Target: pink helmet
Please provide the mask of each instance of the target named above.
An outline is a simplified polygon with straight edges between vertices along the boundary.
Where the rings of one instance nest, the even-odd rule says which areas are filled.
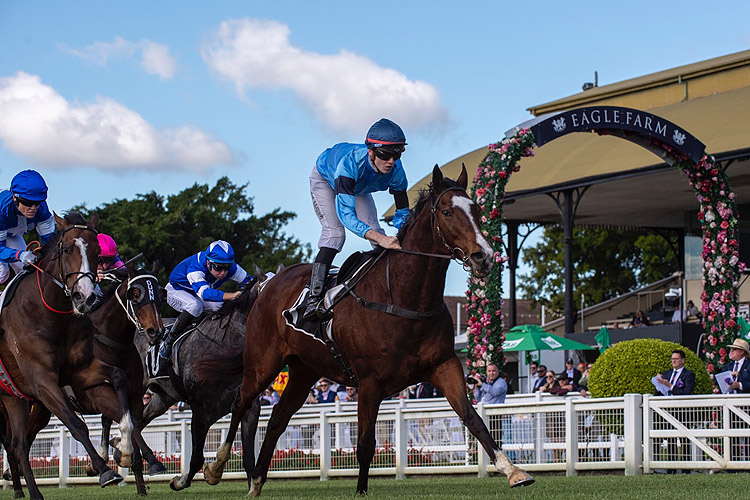
[[[100,232],[97,236],[98,242],[101,250],[100,255],[102,257],[113,257],[117,255],[117,246],[113,238],[108,235]]]

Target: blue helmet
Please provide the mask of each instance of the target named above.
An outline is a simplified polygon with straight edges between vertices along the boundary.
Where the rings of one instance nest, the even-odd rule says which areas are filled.
[[[394,122],[383,117],[369,128],[365,142],[370,148],[377,148],[385,146],[394,146],[403,151],[403,147],[407,144],[403,130]]]
[[[211,243],[206,250],[206,257],[208,261],[220,264],[233,264],[235,257],[232,246],[227,242],[222,240],[218,240]]]
[[[12,194],[18,197],[33,201],[44,201],[47,197],[48,188],[42,176],[36,170],[24,170],[15,175],[12,180],[10,190]]]

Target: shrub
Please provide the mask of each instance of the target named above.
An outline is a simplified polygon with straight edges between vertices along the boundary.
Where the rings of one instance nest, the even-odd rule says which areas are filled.
[[[657,339],[635,339],[635,340],[620,342],[610,347],[597,359],[590,372],[588,388],[593,397],[620,397],[627,393],[654,394],[655,388],[650,379],[658,373],[662,373],[671,368],[671,354],[673,349],[680,349],[686,352],[686,367],[696,374],[696,383],[694,394],[712,393],[712,384],[704,363],[693,352],[678,344]]]

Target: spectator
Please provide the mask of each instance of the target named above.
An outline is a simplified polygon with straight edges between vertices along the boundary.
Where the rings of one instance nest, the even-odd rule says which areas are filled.
[[[589,376],[592,365],[592,363],[588,363],[586,366],[585,364],[583,369],[581,378],[578,383],[580,389],[587,390],[588,386]]]
[[[724,367],[731,370],[732,378],[732,383],[728,386],[732,389],[732,393],[750,393],[750,362],[747,361],[748,356],[750,356],[750,345],[747,341],[740,339],[736,339],[730,346],[730,350],[729,357],[732,361]]]
[[[679,349],[675,349],[672,353],[671,361],[672,365],[672,369],[668,370],[663,374],[657,375],[657,381],[665,385],[669,388],[668,395],[687,395],[692,394],[695,386],[695,373],[684,367],[685,363],[685,352]]]
[[[650,325],[648,318],[644,314],[643,310],[638,310],[632,320],[630,326],[631,328],[646,327]]]
[[[444,397],[443,393],[438,389],[430,383],[423,382],[417,385],[415,397],[419,399],[433,398]]]
[[[346,395],[343,400],[349,402],[354,402],[358,401],[358,391],[356,387],[347,386],[345,389]]]
[[[556,386],[551,388],[549,392],[552,394],[560,396],[565,396],[569,392],[576,390],[576,385],[571,377],[564,372],[559,375],[558,379],[558,383]]]
[[[692,300],[688,300],[687,304],[686,305],[686,317],[696,317],[700,320],[702,318],[702,314],[698,308],[695,305]]]
[[[306,402],[308,404],[317,404],[318,402],[317,395],[315,394],[315,390],[311,388],[308,395]]]
[[[149,389],[148,388],[142,397],[143,405],[145,406],[152,400],[153,396],[153,392]]]
[[[504,404],[508,389],[507,382],[500,376],[500,372],[498,366],[494,364],[487,365],[487,377],[485,381],[478,379],[476,384],[479,395],[478,400],[487,404]]]
[[[532,392],[537,392],[546,381],[545,377],[547,372],[547,366],[539,364],[537,371],[538,377],[533,388]]]
[[[336,394],[331,388],[331,382],[326,378],[321,378],[318,384],[318,388],[317,403],[330,403],[336,401]]]
[[[547,370],[544,378],[544,382],[539,388],[539,392],[545,392],[549,393],[552,389],[559,385],[558,381],[557,381],[555,372],[552,370]]]
[[[580,371],[574,367],[574,363],[572,359],[568,359],[566,362],[566,368],[564,373],[570,378],[572,379],[574,385],[577,387],[579,381],[582,375],[581,371]]]
[[[529,379],[528,377],[529,382],[528,384],[529,392],[533,392],[534,387],[536,383],[539,378],[539,374],[537,373],[539,364],[533,360],[529,366]]]
[[[273,406],[278,403],[280,397],[277,392],[273,388],[273,386],[270,386],[264,390],[260,398],[260,404],[263,406]]]

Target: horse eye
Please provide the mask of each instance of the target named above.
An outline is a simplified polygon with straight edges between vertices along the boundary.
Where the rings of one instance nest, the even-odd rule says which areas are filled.
[[[446,209],[445,209],[441,211],[441,212],[443,216],[448,217],[451,215],[450,211]]]

